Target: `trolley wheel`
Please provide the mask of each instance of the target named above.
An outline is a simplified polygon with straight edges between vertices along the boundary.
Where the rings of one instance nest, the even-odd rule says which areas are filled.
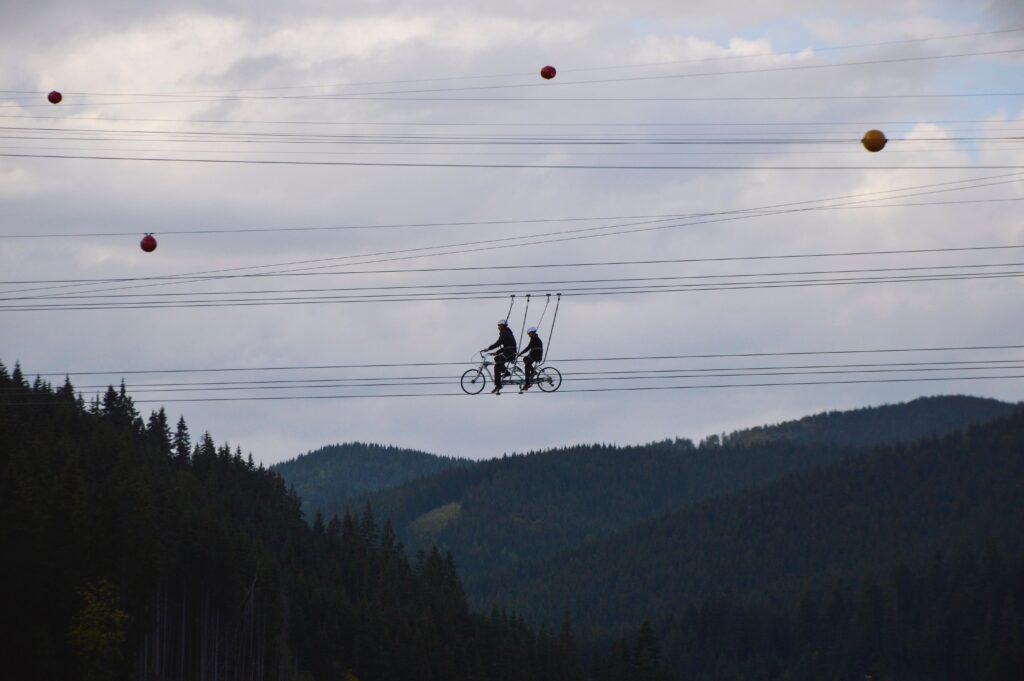
[[[483,390],[486,384],[487,380],[486,374],[480,369],[468,369],[462,376],[460,382],[462,390],[468,394],[478,394]]]
[[[558,390],[562,382],[562,377],[559,371],[553,367],[544,367],[538,371],[535,381],[540,389],[545,392],[552,392]]]

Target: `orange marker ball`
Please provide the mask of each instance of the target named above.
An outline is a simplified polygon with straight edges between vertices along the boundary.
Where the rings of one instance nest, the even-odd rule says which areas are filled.
[[[888,140],[882,131],[875,129],[873,129],[866,132],[861,140],[864,147],[871,152],[876,152],[880,151],[885,147]]]

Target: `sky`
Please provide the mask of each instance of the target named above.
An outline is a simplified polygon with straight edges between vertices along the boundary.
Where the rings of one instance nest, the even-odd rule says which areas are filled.
[[[86,396],[123,378],[143,415],[159,407],[270,465],[330,443],[360,440],[476,459],[590,441],[626,444],[715,433],[826,411],[956,392],[1022,401],[1024,377],[1024,341],[1022,300],[1024,147],[1024,10],[1016,0],[977,3],[922,0],[663,2],[416,2],[89,2],[5,0],[0,18],[0,362],[59,383],[66,372]],[[540,322],[545,293],[564,292],[552,335],[553,303],[539,327],[565,382],[556,394],[461,395],[458,379],[495,336],[513,293],[512,330]],[[888,147],[872,155],[858,141],[870,127],[886,131]],[[137,280],[208,272],[287,276]],[[370,287],[392,286],[367,303],[337,300]],[[138,247],[145,232],[160,243],[152,254]],[[183,300],[219,301],[216,306],[166,306]],[[790,354],[884,349],[903,353]],[[559,69],[551,82],[537,75],[546,63]],[[407,299],[427,291],[445,291],[434,300]],[[54,88],[64,94],[58,106],[45,101]]]

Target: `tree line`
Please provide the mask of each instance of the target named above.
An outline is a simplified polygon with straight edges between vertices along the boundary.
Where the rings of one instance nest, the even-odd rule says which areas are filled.
[[[389,522],[378,523],[372,511],[303,521],[299,498],[277,475],[225,443],[218,445],[208,432],[194,438],[182,417],[172,424],[162,408],[143,420],[123,385],[86,404],[68,381],[56,388],[38,379],[30,386],[17,366],[10,372],[0,363],[0,563],[0,638],[10,652],[3,662],[10,678],[35,679],[360,680],[560,680],[580,675],[570,638],[527,626],[517,612],[495,609],[485,616],[469,610],[452,558],[432,549],[407,557]]]

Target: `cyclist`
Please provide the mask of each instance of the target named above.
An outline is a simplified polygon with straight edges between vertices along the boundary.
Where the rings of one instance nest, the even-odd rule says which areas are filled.
[[[502,378],[506,371],[506,364],[516,359],[517,344],[513,334],[508,325],[507,320],[498,320],[499,337],[496,341],[482,351],[498,350],[493,355],[495,359],[494,374],[494,380],[495,386],[491,393],[500,394],[502,387]]]
[[[534,376],[534,365],[543,360],[543,344],[537,332],[536,327],[528,327],[527,332],[530,339],[528,344],[519,355],[524,356],[525,372],[525,381],[519,393],[524,392],[530,388],[533,382]]]

